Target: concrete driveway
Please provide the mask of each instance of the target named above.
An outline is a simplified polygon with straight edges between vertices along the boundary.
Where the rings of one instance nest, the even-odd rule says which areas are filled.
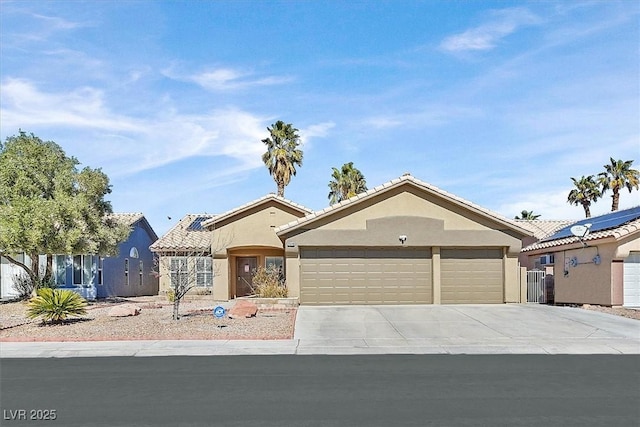
[[[640,354],[640,321],[578,308],[558,307],[534,304],[504,305],[431,305],[409,306],[331,306],[321,307],[301,306],[298,311],[294,338],[297,342],[297,354],[360,354],[364,353],[455,354],[509,354],[513,353],[532,354]]]

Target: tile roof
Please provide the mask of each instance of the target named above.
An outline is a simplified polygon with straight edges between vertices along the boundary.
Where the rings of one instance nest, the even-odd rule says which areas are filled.
[[[583,243],[600,239],[611,238],[618,240],[635,233],[640,233],[640,218],[637,218],[618,227],[593,232],[582,238]],[[581,241],[578,237],[571,236],[557,239],[538,242],[532,244],[522,249],[522,252],[528,252],[538,250],[545,249],[578,243]]]
[[[438,188],[416,178],[409,174],[404,175],[376,187],[333,205],[316,212],[311,213],[302,218],[293,221],[276,228],[276,233],[280,234],[302,226],[313,221],[318,218],[343,209],[362,200],[369,199],[375,195],[404,184],[408,183],[432,193],[434,193],[454,203],[481,214],[520,232],[525,235],[533,235],[532,231],[511,220],[496,213]]]
[[[134,225],[134,224],[145,217],[142,213],[112,213],[107,216],[116,220],[119,222],[125,223],[130,226]]]
[[[511,220],[522,228],[524,228],[530,231],[536,239],[541,240],[552,235],[560,229],[574,222],[574,220],[534,220]]]
[[[149,247],[154,252],[179,251],[195,250],[206,251],[211,249],[211,238],[213,232],[206,229],[194,229],[191,225],[197,219],[202,217],[210,219],[215,216],[211,214],[187,214],[173,227],[164,235]]]
[[[242,212],[269,201],[277,201],[283,204],[291,207],[302,212],[310,213],[314,211],[283,197],[271,193],[267,195],[230,210],[221,214],[216,215],[201,224],[205,227],[207,227],[220,221]]]

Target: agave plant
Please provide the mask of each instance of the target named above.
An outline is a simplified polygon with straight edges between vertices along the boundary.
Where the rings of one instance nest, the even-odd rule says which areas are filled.
[[[76,293],[70,290],[42,288],[37,291],[37,296],[32,298],[28,303],[27,316],[32,319],[41,317],[44,322],[59,322],[64,320],[71,316],[78,317],[85,315],[87,305],[86,300]]]

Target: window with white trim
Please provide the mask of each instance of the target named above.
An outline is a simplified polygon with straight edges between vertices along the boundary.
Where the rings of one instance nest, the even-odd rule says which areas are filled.
[[[212,257],[196,257],[196,286],[205,287],[211,287],[213,283],[213,274]]]
[[[176,285],[187,286],[188,284],[188,268],[187,257],[172,257],[170,260],[170,286],[174,289]]]
[[[96,274],[96,271],[94,263],[94,257],[91,255],[73,255],[73,284],[77,286],[87,286],[91,285]]]
[[[66,279],[67,255],[55,255],[53,259],[54,263],[54,269],[55,273],[54,280],[56,285],[61,286],[66,286]]]

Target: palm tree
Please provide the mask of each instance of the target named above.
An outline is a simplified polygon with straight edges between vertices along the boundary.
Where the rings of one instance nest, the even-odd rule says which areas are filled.
[[[572,177],[571,178],[575,187],[574,189],[570,191],[567,201],[573,205],[582,205],[585,211],[586,218],[591,217],[590,208],[591,203],[596,201],[603,195],[593,175],[586,176],[588,177],[583,176],[578,180]]]
[[[630,168],[634,160],[623,161],[610,158],[610,164],[604,165],[605,171],[598,175],[598,181],[602,189],[603,194],[607,190],[611,189],[613,191],[612,200],[612,207],[611,211],[617,211],[619,206],[620,189],[626,187],[631,192],[633,188],[638,189],[640,184],[640,171]]]
[[[533,211],[522,210],[520,216],[516,215],[514,219],[521,220],[534,220],[538,219],[541,215],[540,214],[536,214],[535,215]]]
[[[267,151],[263,154],[262,159],[277,185],[277,195],[284,198],[284,187],[290,183],[291,177],[296,175],[296,166],[302,166],[303,151],[298,148],[300,144],[298,130],[290,124],[286,124],[282,121],[277,121],[271,128],[267,127],[271,136],[261,141],[267,145]]]
[[[328,198],[330,199],[330,204],[334,204],[347,199],[367,190],[366,181],[362,173],[357,168],[353,167],[353,162],[343,164],[340,170],[333,168],[332,179],[328,185],[330,190]]]

